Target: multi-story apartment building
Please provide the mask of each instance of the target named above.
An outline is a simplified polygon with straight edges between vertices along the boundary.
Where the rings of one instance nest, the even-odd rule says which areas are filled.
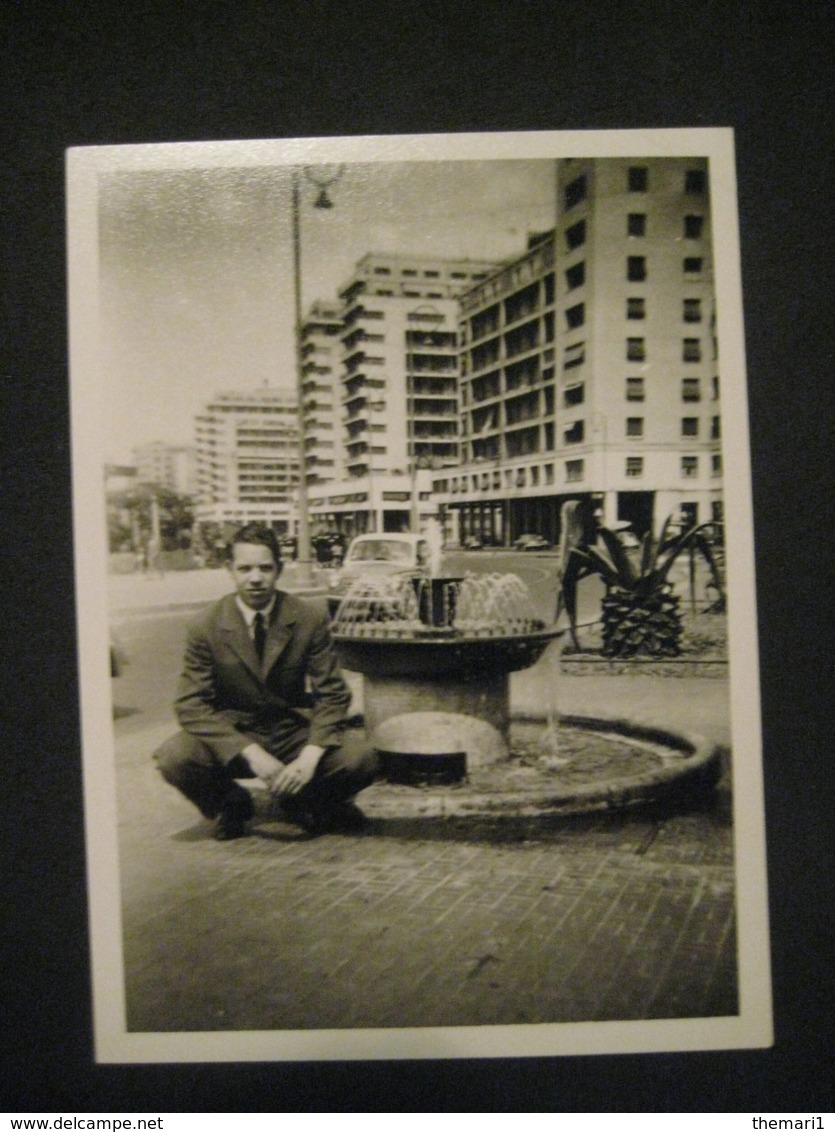
[[[197,523],[238,524],[250,521],[269,523],[279,534],[291,531],[293,516],[293,494],[299,482],[299,450],[298,403],[295,397],[278,388],[263,386],[257,389],[219,392],[195,419],[198,485],[196,515]]]
[[[689,522],[717,517],[721,509],[720,407],[715,325],[708,173],[706,159],[577,159],[557,162],[558,214],[555,229],[530,240],[527,252],[469,290],[461,299],[461,466],[433,476],[433,488],[450,541],[475,537],[490,543],[507,543],[527,530],[557,539],[560,507],[565,500],[592,497],[605,523],[630,523],[638,533],[658,525],[673,511]]]
[[[311,513],[318,525],[336,525],[348,531],[404,528],[435,512],[429,504],[429,479],[426,470],[459,463],[459,407],[458,295],[495,270],[494,262],[441,259],[401,255],[368,254],[359,261],[350,279],[339,292],[342,322],[341,337],[340,402],[346,478],[311,500]]]
[[[137,482],[146,484],[155,485],[180,494],[193,495],[196,489],[196,473],[195,452],[193,448],[168,444],[158,441],[135,447],[133,451]]]
[[[339,305],[335,303],[316,302],[312,306],[301,327],[302,412],[305,443],[305,472],[307,485],[342,479],[344,475],[344,449],[341,432],[339,385],[342,319]]]

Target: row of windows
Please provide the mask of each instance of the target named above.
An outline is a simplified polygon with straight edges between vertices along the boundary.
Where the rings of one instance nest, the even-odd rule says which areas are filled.
[[[564,187],[564,205],[567,210],[572,208],[588,197],[588,179],[586,174],[581,174]],[[626,188],[629,192],[647,193],[650,188],[649,168],[645,166],[632,166],[627,169]],[[691,169],[685,171],[684,184],[684,191],[689,194],[704,194],[707,186],[707,176],[704,170]]]
[[[433,487],[438,494],[455,494],[468,492],[533,487],[554,485],[555,481],[555,464],[548,464],[516,469],[493,470],[436,481]],[[563,462],[565,482],[581,482],[585,475],[585,459],[572,459]],[[680,473],[683,478],[695,478],[699,476],[700,460],[695,454],[680,457]],[[629,456],[625,460],[624,471],[626,478],[641,478],[644,474],[645,466],[644,457]],[[711,455],[711,473],[715,478],[722,475],[721,454]]]
[[[565,444],[579,444],[585,440],[585,422],[581,419],[571,423],[563,432],[563,440]],[[642,439],[645,434],[645,417],[628,417],[625,422],[625,436],[632,439]],[[686,417],[681,419],[680,426],[680,436],[687,438],[697,438],[700,434],[700,417]],[[719,416],[714,416],[711,421],[710,438],[716,440],[720,439],[721,431],[721,422]]]
[[[643,402],[646,398],[646,379],[642,377],[626,377],[625,382],[625,400],[632,402]],[[702,396],[701,378],[683,378],[681,382],[681,401],[689,403],[701,402]],[[569,408],[583,403],[585,399],[585,387],[583,382],[577,382],[565,387],[563,391],[563,401],[564,407]],[[718,400],[719,394],[718,377],[713,377],[712,382],[712,395],[714,400]]]
[[[630,361],[646,361],[647,355],[646,339],[642,337],[628,337],[626,341],[626,359]],[[567,370],[583,363],[585,359],[585,342],[579,342],[566,347],[563,356],[563,368]],[[682,361],[687,362],[700,362],[702,358],[702,347],[701,340],[697,338],[684,338],[682,342]],[[584,319],[581,303],[581,310],[574,314],[575,321],[572,326],[582,326]]]
[[[470,279],[478,281],[486,278],[487,273],[482,271],[478,272],[451,271],[448,277],[458,280],[465,280]],[[432,269],[426,269],[422,271],[423,278],[436,279],[441,278],[441,271]],[[373,269],[374,274],[380,276],[389,276],[393,273],[390,267],[378,266]],[[399,274],[404,277],[417,277],[420,273],[416,269],[402,268]]]
[[[625,315],[628,320],[644,320],[647,316],[647,300],[643,297],[627,297]],[[700,323],[702,319],[702,310],[701,299],[683,299],[682,312],[682,321],[689,323]],[[574,329],[585,324],[585,303],[578,303],[566,309],[564,313],[568,329]]]

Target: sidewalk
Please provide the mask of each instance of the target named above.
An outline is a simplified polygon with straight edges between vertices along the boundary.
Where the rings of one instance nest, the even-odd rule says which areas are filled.
[[[108,596],[111,613],[115,616],[201,607],[229,592],[231,587],[229,571],[224,567],[209,569],[167,572],[161,576],[157,574],[109,574],[108,579]],[[326,593],[329,571],[319,566],[312,566],[313,589],[298,585],[299,566],[293,562],[285,563],[281,584],[283,588],[298,593]]]

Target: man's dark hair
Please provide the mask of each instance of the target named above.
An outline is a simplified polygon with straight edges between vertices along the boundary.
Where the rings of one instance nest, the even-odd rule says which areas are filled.
[[[277,566],[281,566],[282,562],[280,546],[274,530],[259,523],[251,522],[238,529],[233,536],[227,548],[230,563],[234,556],[234,548],[236,544],[242,544],[262,545],[269,549]]]

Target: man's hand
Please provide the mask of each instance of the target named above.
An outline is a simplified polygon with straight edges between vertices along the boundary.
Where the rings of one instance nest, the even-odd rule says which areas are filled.
[[[314,745],[306,745],[291,763],[285,765],[280,763],[278,771],[274,774],[269,783],[271,793],[278,796],[296,794],[313,779],[319,761],[324,753],[324,749]]]
[[[241,753],[249,764],[250,768],[255,775],[270,786],[274,777],[283,769],[284,764],[268,752],[258,743],[252,743],[243,749]]]

